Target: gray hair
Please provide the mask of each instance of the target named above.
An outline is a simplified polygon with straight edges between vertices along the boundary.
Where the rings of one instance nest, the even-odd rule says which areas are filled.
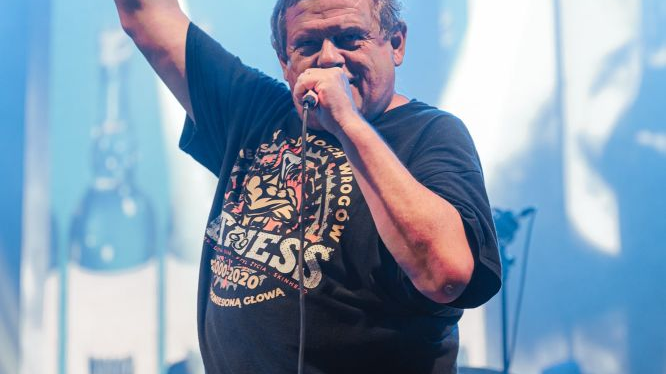
[[[280,60],[286,62],[288,58],[286,51],[286,34],[287,34],[285,17],[287,9],[297,4],[303,0],[277,0],[271,18],[271,42]],[[399,0],[373,0],[375,8],[375,16],[379,23],[380,29],[383,33],[385,39],[388,39],[395,27],[403,22],[400,17],[400,13],[402,6]]]

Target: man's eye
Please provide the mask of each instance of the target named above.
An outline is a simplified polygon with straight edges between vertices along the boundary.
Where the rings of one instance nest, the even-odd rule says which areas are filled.
[[[336,43],[339,47],[347,49],[354,49],[359,47],[359,42],[363,40],[363,36],[359,34],[346,34],[336,38]]]
[[[304,40],[298,42],[295,49],[301,53],[303,55],[311,55],[315,53],[319,50],[321,46],[321,42],[320,42],[316,40]]]

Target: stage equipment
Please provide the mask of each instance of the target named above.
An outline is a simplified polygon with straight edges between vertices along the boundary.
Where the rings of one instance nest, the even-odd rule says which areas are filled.
[[[503,372],[499,371],[491,369],[479,368],[463,367],[459,367],[458,370],[458,374],[499,374]]]
[[[521,308],[526,276],[527,264],[530,243],[534,220],[536,215],[536,208],[532,207],[527,207],[517,214],[509,210],[493,209],[493,218],[496,227],[502,266],[501,315],[502,341],[503,374],[509,374],[511,362],[515,348],[519,318]],[[521,280],[519,284],[519,290],[514,319],[514,328],[512,332],[511,341],[509,341],[508,331],[509,327],[508,314],[508,280],[510,271],[515,261],[515,257],[508,253],[507,248],[513,241],[520,226],[520,220],[530,217],[528,229],[524,243],[523,258],[521,273]]]

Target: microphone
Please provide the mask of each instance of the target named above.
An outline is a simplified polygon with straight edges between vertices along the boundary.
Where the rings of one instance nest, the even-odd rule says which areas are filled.
[[[503,245],[507,245],[513,241],[514,236],[520,225],[519,221],[528,216],[536,214],[536,207],[528,206],[518,213],[515,213],[510,210],[504,210],[496,208],[493,208],[493,219],[496,229],[499,242]]]
[[[302,100],[302,104],[304,108],[308,108],[308,109],[316,107],[318,104],[318,98],[316,94],[313,90],[308,90],[304,96]]]
[[[517,215],[517,218],[522,218],[533,214],[536,213],[536,207],[530,206],[529,206],[525,208]]]

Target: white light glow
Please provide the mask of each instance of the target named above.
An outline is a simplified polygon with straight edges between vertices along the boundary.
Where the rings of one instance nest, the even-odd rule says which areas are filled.
[[[608,139],[616,125],[618,120],[635,98],[640,80],[640,59],[638,43],[640,0],[601,2],[583,2],[567,0],[562,2],[564,71],[565,87],[566,127],[564,133],[565,206],[568,218],[580,236],[592,246],[610,255],[618,255],[620,251],[619,215],[616,195],[599,174],[594,165],[596,160],[601,156]]]

